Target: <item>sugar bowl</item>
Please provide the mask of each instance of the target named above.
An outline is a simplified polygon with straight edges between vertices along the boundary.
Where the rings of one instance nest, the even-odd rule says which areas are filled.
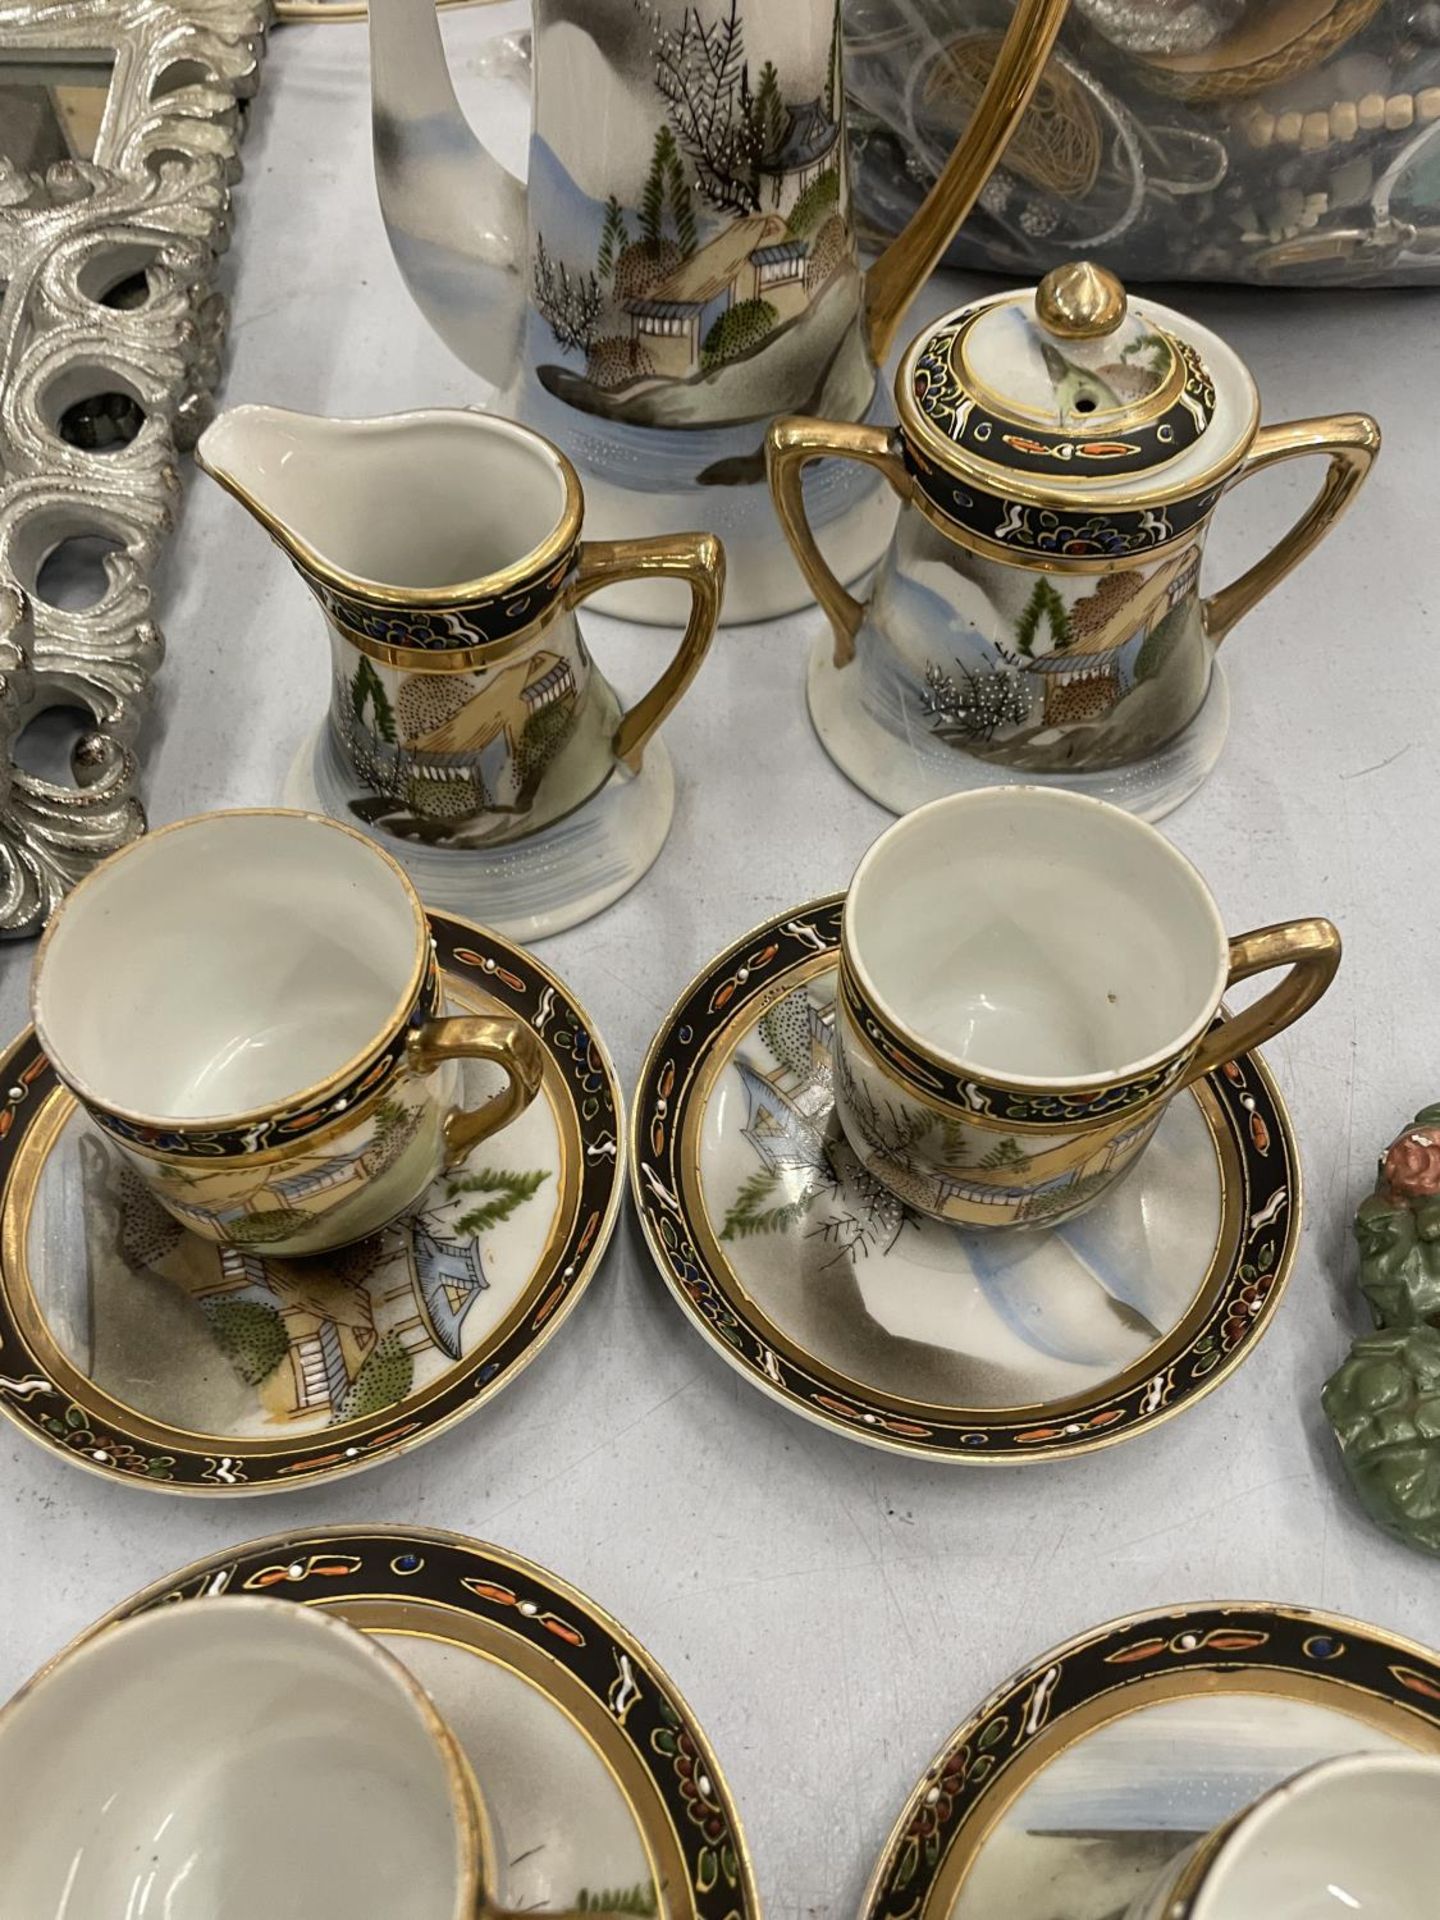
[[[1021,781],[1065,785],[1158,819],[1202,782],[1223,746],[1229,705],[1215,650],[1234,626],[1332,527],[1366,476],[1380,447],[1377,423],[1360,412],[1261,426],[1258,389],[1237,352],[1204,327],[1153,301],[1132,302],[1112,273],[1084,261],[1055,269],[1036,288],[995,294],[943,316],[912,341],[896,375],[897,430],[793,416],[774,423],[767,446],[772,494],[793,550],[834,631],[816,644],[809,679],[810,712],[827,750],[858,785],[898,813],[956,789]],[[806,520],[800,482],[807,463],[828,456],[877,466],[902,500],[895,535],[863,605],[828,570]],[[1207,597],[1198,590],[1202,550],[1217,502],[1241,479],[1308,453],[1328,461],[1320,492],[1281,540],[1234,582]]]

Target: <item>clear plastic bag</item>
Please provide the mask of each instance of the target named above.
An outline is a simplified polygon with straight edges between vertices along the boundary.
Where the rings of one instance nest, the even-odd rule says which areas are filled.
[[[1079,254],[1102,261],[1128,280],[1220,280],[1319,285],[1413,284],[1440,280],[1440,0],[1075,0],[1025,120],[948,256],[949,262],[1032,278]],[[845,0],[846,66],[859,211],[877,238],[899,230],[926,190],[976,103],[1011,11],[1010,0]]]

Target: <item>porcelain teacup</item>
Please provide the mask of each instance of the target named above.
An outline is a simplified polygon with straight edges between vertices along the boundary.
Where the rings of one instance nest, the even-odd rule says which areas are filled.
[[[544,1056],[534,1031],[519,1017],[441,1014],[441,979],[423,905],[400,865],[356,830],[298,811],[262,810],[199,815],[137,841],[95,868],[61,905],[41,941],[32,976],[32,1013],[38,1037],[57,1073],[168,1211],[212,1242],[277,1255],[309,1254],[365,1237],[405,1210],[443,1169],[523,1111],[539,1089]],[[459,1060],[492,1061],[504,1071],[506,1087],[473,1110],[457,1108]]]
[[[495,1903],[500,1856],[484,1795],[465,1751],[412,1674],[376,1638],[315,1607],[273,1598],[222,1595],[153,1609],[99,1630],[59,1656],[0,1712],[0,1808],[4,1808],[5,1844],[0,1850],[0,1913],[12,1920],[308,1920],[519,1920]]]
[[[1340,936],[1326,919],[1302,919],[1227,939],[1215,901],[1198,873],[1158,831],[1110,804],[1056,789],[1013,787],[943,797],[900,819],[873,844],[855,872],[843,908],[834,1062],[836,1109],[850,1144],[870,1172],[902,1200],[922,1213],[971,1229],[1052,1226],[1091,1205],[1136,1160],[1175,1093],[1283,1029],[1321,997],[1339,964]],[[1213,1026],[1226,987],[1281,964],[1293,968],[1284,980],[1234,1018]]]
[[[0,1804],[5,1810],[6,1842],[0,1850],[0,1913],[32,1920],[108,1915],[160,1920],[352,1920],[366,1914],[393,1920],[473,1920],[481,1910],[487,1864],[483,1813],[468,1762],[422,1688],[379,1642],[317,1609],[281,1600],[222,1596],[159,1608],[103,1629],[49,1666],[0,1713]]]
[[[1361,1915],[1363,1920],[1430,1920],[1440,1880],[1440,1758],[1415,1754],[1362,1752],[1321,1762],[1276,1787],[1189,1848],[1164,1871],[1159,1881],[1127,1912],[1126,1920],[1312,1920],[1313,1916]]]

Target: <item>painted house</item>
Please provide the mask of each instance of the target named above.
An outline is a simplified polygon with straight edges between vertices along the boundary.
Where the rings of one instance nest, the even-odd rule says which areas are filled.
[[[1026,1159],[1026,1185],[1016,1184],[1016,1169],[1009,1167],[967,1169],[935,1178],[924,1203],[939,1207],[952,1198],[974,1205],[993,1205],[1009,1213],[1015,1210],[1017,1219],[1042,1218],[1063,1205],[1063,1195],[1080,1183],[1108,1171],[1150,1124],[1148,1117],[1135,1126],[1125,1130],[1088,1155],[1077,1159],[1074,1139]]]
[[[808,1030],[808,1064],[803,1073],[785,1065],[764,1072],[740,1054],[734,1063],[747,1097],[747,1118],[742,1132],[768,1171],[809,1170],[822,1163],[826,1123],[833,1102],[830,1089],[832,1070],[833,1012],[807,1004]]]
[[[839,125],[826,112],[822,101],[818,98],[790,108],[784,136],[776,148],[762,158],[759,168],[761,204],[787,213],[807,187],[839,160]]]
[[[1068,610],[1068,643],[1026,662],[1024,670],[1043,681],[1043,725],[1062,726],[1105,719],[1126,690],[1125,655],[1135,642],[1143,639],[1193,585],[1199,554],[1192,549],[1164,561],[1147,575],[1137,570],[1124,570],[1102,575],[1094,592],[1074,602]]]
[[[656,376],[686,380],[699,371],[703,344],[714,322],[731,306],[763,296],[777,311],[777,324],[793,317],[806,307],[805,267],[809,246],[788,236],[785,220],[777,214],[751,214],[736,219],[640,296],[623,302],[633,338],[643,346]]]
[[[393,1336],[415,1363],[436,1349],[452,1361],[463,1357],[463,1321],[488,1283],[478,1246],[433,1235],[416,1219],[403,1258],[387,1260],[366,1285],[347,1285],[318,1269],[312,1285],[294,1265],[274,1273],[257,1253],[219,1248],[218,1273],[210,1283],[192,1284],[192,1295],[208,1315],[223,1303],[244,1304],[276,1315],[289,1345],[278,1367],[256,1386],[269,1412],[282,1420],[337,1419],[363,1366],[385,1336]]]

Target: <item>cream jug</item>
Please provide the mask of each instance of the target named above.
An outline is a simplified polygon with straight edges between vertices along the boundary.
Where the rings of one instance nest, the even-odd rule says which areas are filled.
[[[523,188],[471,134],[449,81],[434,0],[373,0],[370,21],[375,158],[381,208],[396,261],[417,304],[453,351],[498,391],[497,405],[558,441],[580,470],[598,535],[707,526],[727,543],[734,582],[726,618],[743,621],[792,609],[807,598],[764,498],[763,429],[776,414],[798,410],[862,420],[876,396],[876,371],[912,299],[967,213],[1025,108],[1064,13],[1066,0],[1019,0],[981,103],[944,173],[908,227],[866,272],[858,259],[846,142],[839,0],[535,0],[532,126],[527,184]],[[814,479],[811,508],[821,539],[850,577],[879,557],[893,513],[873,475],[835,465]],[[651,622],[674,611],[666,596],[611,590],[605,608]]]
[[[469,851],[520,842],[573,813],[624,770],[637,771],[653,736],[698,669],[715,627],[724,579],[724,554],[710,533],[610,542],[581,540],[584,503],[574,468],[555,447],[520,425],[471,410],[434,410],[370,420],[327,420],[268,407],[242,406],[222,415],[201,435],[196,460],[267,528],[290,557],[325,614],[331,655],[330,739],[354,779],[350,816],[398,841]],[[688,587],[692,612],[671,661],[649,692],[627,713],[589,652],[574,615],[576,604],[610,581],[677,577]]]
[[[1132,302],[1107,270],[1079,262],[1050,273],[1037,289],[997,294],[944,316],[913,340],[896,375],[899,430],[797,417],[776,423],[769,440],[772,491],[787,534],[834,632],[817,641],[808,682],[812,716],[827,748],[856,783],[899,813],[956,789],[1016,781],[1054,781],[1157,819],[1195,789],[1220,753],[1228,710],[1215,651],[1231,630],[1331,529],[1370,469],[1381,439],[1374,420],[1355,413],[1262,426],[1256,385],[1237,353],[1211,332],[1151,300]],[[847,591],[816,544],[799,482],[807,463],[833,455],[879,468],[902,501],[896,532],[864,605]],[[1202,549],[1216,506],[1238,481],[1304,454],[1328,462],[1314,502],[1269,553],[1217,594],[1201,594]]]

